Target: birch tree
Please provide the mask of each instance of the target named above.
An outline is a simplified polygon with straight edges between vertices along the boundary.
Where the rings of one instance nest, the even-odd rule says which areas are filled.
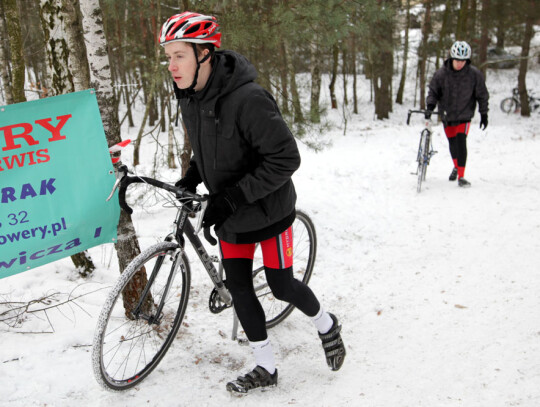
[[[40,2],[42,23],[46,46],[49,69],[49,90],[48,95],[53,96],[73,92],[74,90],[73,79],[68,67],[68,60],[70,51],[66,39],[65,30],[65,17],[62,11],[62,2],[59,0],[41,0]]]
[[[109,146],[115,145],[121,141],[116,96],[114,90],[111,69],[107,49],[107,42],[105,36],[100,5],[98,0],[84,0],[81,5],[82,18],[91,77],[90,84],[96,91],[105,132]],[[118,239],[115,245],[120,272],[124,271],[130,261],[140,253],[140,248],[130,214],[121,211],[118,227]],[[139,285],[146,285],[146,275],[141,274],[135,286],[128,289],[130,293],[138,292]],[[129,294],[124,297],[124,303],[127,309],[134,296]]]
[[[528,117],[530,116],[529,96],[527,91],[526,82],[526,76],[528,68],[528,63],[531,39],[534,37],[534,27],[535,19],[538,18],[537,11],[538,13],[538,5],[536,0],[528,0],[526,6],[523,7],[522,14],[525,18],[525,31],[523,35],[521,54],[518,77],[518,87],[521,105],[521,116]]]
[[[20,21],[16,0],[4,0],[3,3],[8,36],[11,56],[12,67],[11,71],[12,75],[12,91],[13,103],[25,102],[26,100],[24,89],[25,75],[25,66],[22,48],[21,30]]]
[[[6,104],[13,104],[13,97],[11,83],[11,78],[10,61],[9,61],[7,48],[9,47],[6,25],[4,19],[5,13],[2,1],[0,3],[0,71],[4,96],[4,100]]]
[[[77,51],[77,42],[82,40],[76,28],[80,23],[79,18],[68,13],[78,7],[78,0],[71,0],[68,5],[68,9],[64,8],[61,0],[40,0],[40,13],[43,31],[45,38],[47,56],[50,76],[49,80],[50,86],[47,92],[48,97],[87,89],[89,80],[88,70],[84,71],[81,66],[87,62],[86,56]],[[71,260],[82,276],[87,276],[95,270],[95,266],[88,252],[84,251],[71,256]],[[77,77],[76,86],[72,80]],[[74,59],[78,59],[76,63],[72,63]],[[70,60],[72,68],[70,70]]]
[[[90,86],[90,74],[82,26],[82,18],[79,5],[79,0],[60,0],[65,17],[65,23],[66,41],[69,49],[68,66],[68,71],[71,73],[74,90],[77,91],[87,90]]]
[[[428,43],[429,35],[431,31],[431,16],[432,0],[424,0],[425,11],[425,15],[424,20],[422,27],[422,38],[419,51],[418,71],[420,92],[420,108],[425,110],[425,101],[426,79],[426,66],[428,54]]]

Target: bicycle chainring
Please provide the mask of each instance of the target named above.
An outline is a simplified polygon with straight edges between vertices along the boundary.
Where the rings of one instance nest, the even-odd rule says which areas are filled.
[[[228,305],[222,301],[220,296],[216,289],[214,288],[211,293],[210,295],[209,302],[209,308],[212,313],[216,314],[220,313],[224,310],[231,307],[232,306]]]

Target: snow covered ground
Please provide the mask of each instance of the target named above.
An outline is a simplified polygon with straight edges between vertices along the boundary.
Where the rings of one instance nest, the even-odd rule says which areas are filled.
[[[16,330],[0,323],[0,406],[274,406],[278,405],[323,406],[540,406],[540,132],[539,112],[527,119],[502,114],[498,105],[516,83],[517,71],[489,71],[487,84],[491,94],[488,131],[478,130],[478,116],[474,118],[468,140],[469,154],[466,176],[473,188],[461,189],[447,179],[452,167],[442,126],[435,127],[434,146],[439,153],[432,159],[422,193],[416,193],[415,159],[422,119],[418,116],[408,127],[405,123],[407,109],[412,107],[413,84],[405,88],[409,98],[403,106],[395,105],[390,120],[375,121],[367,83],[362,84],[359,116],[334,110],[327,117],[335,126],[324,136],[333,144],[317,154],[299,142],[303,164],[294,177],[299,197],[299,206],[313,216],[318,233],[318,256],[311,285],[326,309],[338,315],[343,324],[343,337],[348,354],[342,370],[332,373],[326,365],[318,337],[308,319],[296,310],[284,323],[270,331],[281,379],[277,388],[238,400],[225,392],[225,382],[253,368],[250,349],[228,339],[232,325],[231,311],[215,316],[206,308],[211,285],[203,269],[193,261],[192,294],[186,317],[187,324],[160,365],[139,387],[122,393],[111,393],[99,387],[93,377],[90,356],[95,323],[108,288],[118,276],[113,246],[102,246],[89,250],[98,268],[90,279],[80,279],[68,258],[0,281],[0,302],[34,300],[57,292],[50,305],[83,295],[74,302],[32,315]],[[143,248],[167,234],[174,210],[147,203],[137,206],[133,219]],[[141,151],[145,158],[137,173],[150,174],[155,147],[152,140],[146,140]],[[540,70],[536,64],[528,75],[529,88],[540,82]],[[173,181],[178,174],[164,169],[161,177]],[[135,138],[137,129],[125,130],[123,138]],[[344,136],[343,117],[348,119]]]

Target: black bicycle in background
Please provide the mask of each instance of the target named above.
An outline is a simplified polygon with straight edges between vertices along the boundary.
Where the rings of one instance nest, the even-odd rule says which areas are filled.
[[[185,250],[186,241],[189,241],[203,267],[207,272],[214,286],[209,298],[209,308],[212,313],[220,313],[232,307],[232,299],[225,285],[223,269],[219,256],[209,253],[198,236],[209,196],[193,194],[179,187],[148,177],[129,176],[127,167],[121,166],[118,172],[118,178],[109,199],[113,196],[115,189],[119,186],[119,199],[121,207],[128,213],[133,213],[125,199],[127,187],[133,183],[144,183],[171,193],[167,200],[177,209],[172,231],[162,241],[147,248],[131,261],[112,288],[101,311],[95,332],[92,355],[95,378],[105,388],[118,391],[128,389],[138,384],[155,369],[178,334],[187,308],[191,283],[191,268]],[[316,235],[313,223],[307,214],[297,209],[293,230],[293,264],[295,277],[307,284],[311,276],[316,255]],[[256,294],[265,310],[267,328],[271,328],[283,321],[293,311],[294,306],[275,298],[267,284],[259,248],[254,259],[253,282]],[[232,339],[237,339],[238,320],[234,312]],[[205,237],[212,244],[217,243],[209,233],[209,229],[205,229]],[[199,219],[190,221],[191,214],[196,214]]]
[[[500,102],[500,107],[503,112],[508,114],[512,113],[516,113],[520,112],[521,108],[520,94],[518,88],[514,88],[512,91],[512,96],[504,99]],[[540,98],[534,97],[534,92],[529,90],[528,93],[529,107],[531,112],[536,111],[540,106]]]
[[[417,188],[417,192],[421,193],[421,186],[426,177],[427,167],[429,165],[431,157],[438,152],[433,150],[432,139],[432,133],[431,118],[425,120],[425,128],[421,131],[419,145],[417,155],[417,163],[418,163],[416,175],[418,176]],[[426,110],[408,110],[407,125],[411,124],[410,123],[411,114],[422,114],[425,118]],[[432,112],[432,115],[442,115],[438,112]]]

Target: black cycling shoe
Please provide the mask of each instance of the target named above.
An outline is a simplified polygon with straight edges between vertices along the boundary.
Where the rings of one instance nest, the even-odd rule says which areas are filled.
[[[471,183],[465,179],[464,178],[460,178],[458,181],[458,183],[459,187],[466,188],[471,187]]]
[[[449,181],[455,181],[457,178],[458,172],[457,168],[454,168],[451,173],[449,177]]]
[[[251,389],[273,387],[277,386],[278,376],[277,368],[273,374],[271,374],[264,368],[260,366],[256,366],[252,371],[243,376],[239,376],[236,380],[227,383],[226,388],[231,393],[238,395],[242,395],[247,394]]]
[[[332,328],[325,334],[319,334],[325,354],[328,366],[334,371],[339,370],[343,364],[346,352],[340,333],[342,328],[339,324],[336,316],[330,313],[329,314],[333,321]]]

